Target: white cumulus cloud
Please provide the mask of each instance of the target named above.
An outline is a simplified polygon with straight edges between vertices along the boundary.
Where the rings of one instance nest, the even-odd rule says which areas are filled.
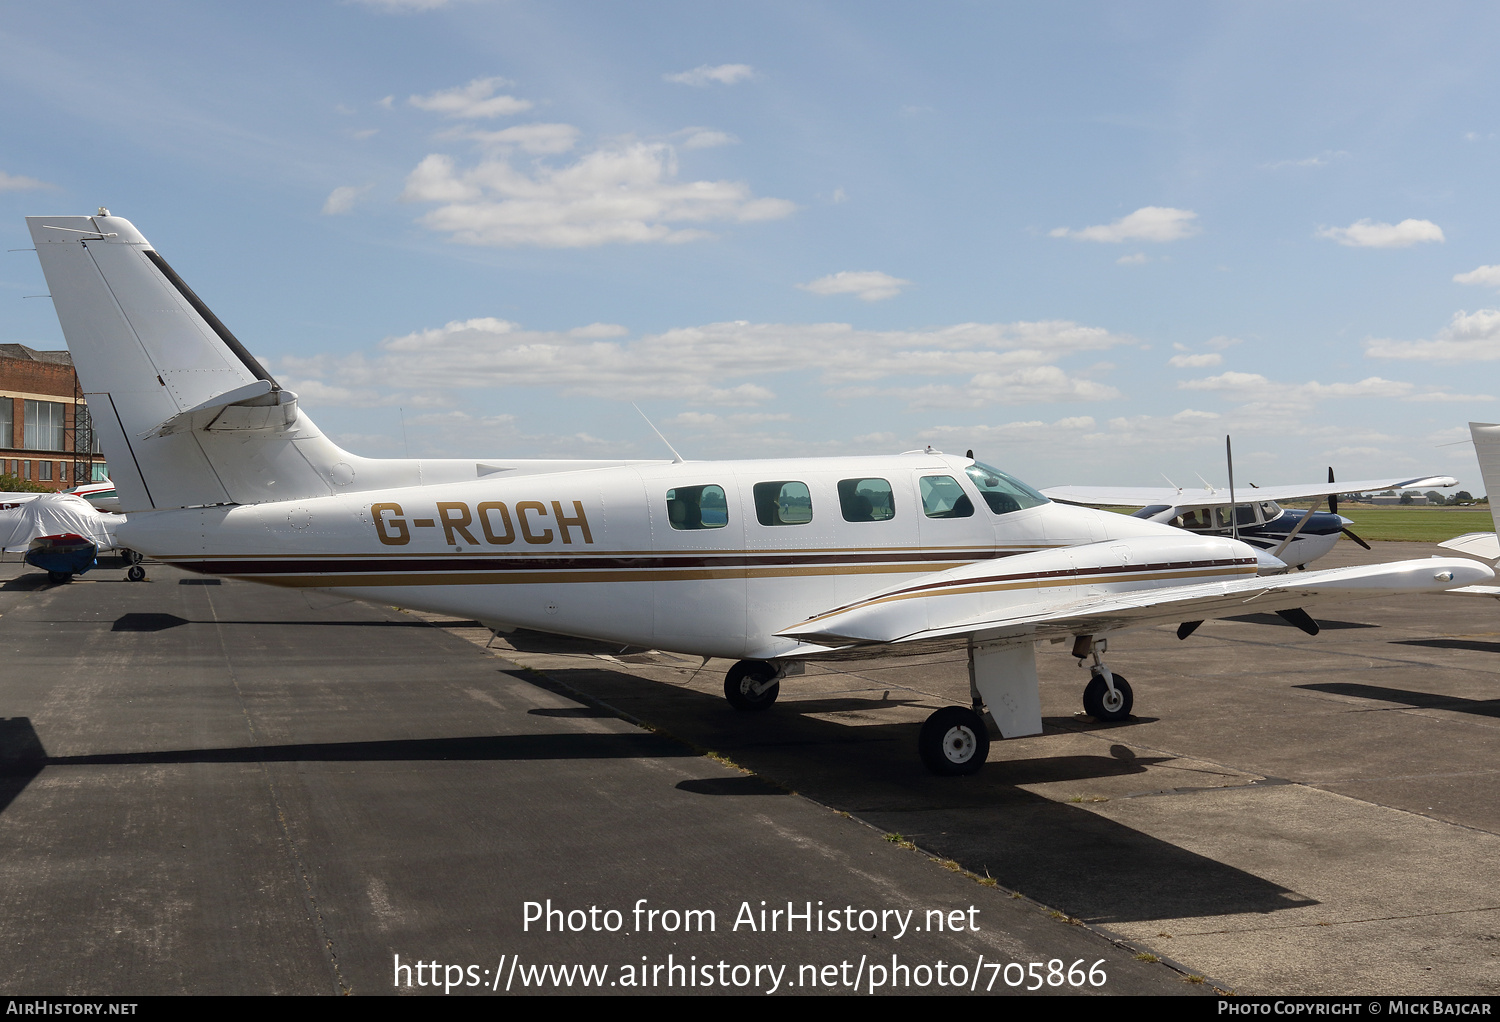
[[[1384,248],[1406,247],[1414,244],[1428,242],[1443,242],[1445,238],[1440,227],[1430,221],[1409,218],[1393,225],[1364,218],[1347,227],[1320,227],[1316,233],[1318,237],[1329,238],[1344,246]]]
[[[0,172],[0,192],[48,189],[57,187],[49,183],[33,178]]]
[[[497,88],[513,83],[498,77],[474,79],[466,85],[409,97],[409,104],[420,109],[443,114],[449,118],[470,119],[512,115],[532,109],[532,102],[507,95],[494,95]]]
[[[462,139],[474,141],[484,148],[503,152],[516,149],[534,155],[553,155],[569,151],[575,146],[580,130],[571,125],[558,123],[532,123],[494,131],[455,129],[440,133],[438,137],[442,139]]]
[[[866,301],[878,301],[896,296],[911,282],[879,271],[842,271],[796,286],[801,289],[820,295],[853,294]]]
[[[1431,340],[1403,341],[1387,339],[1373,339],[1366,342],[1366,354],[1371,357],[1447,362],[1492,361],[1500,359],[1500,309],[1481,309],[1471,313],[1462,311],[1455,313],[1448,325]]]
[[[1454,282],[1472,285],[1483,285],[1493,287],[1500,287],[1500,265],[1482,265],[1473,270],[1457,274],[1452,278]]]
[[[287,376],[305,380],[336,379],[344,389],[378,386],[437,391],[477,387],[551,387],[568,394],[623,400],[662,398],[698,405],[745,407],[773,401],[775,378],[817,379],[832,387],[899,381],[900,387],[835,392],[830,396],[857,398],[871,394],[922,407],[950,402],[977,408],[998,403],[1105,399],[1118,396],[1117,390],[1068,373],[1054,364],[1067,357],[1133,343],[1127,338],[1067,321],[959,324],[927,331],[868,331],[842,323],[794,324],[727,322],[680,328],[631,339],[623,326],[596,323],[568,331],[535,331],[494,317],[479,317],[384,340],[375,355],[284,357],[277,365]],[[914,378],[934,380],[931,387],[910,387]],[[961,383],[938,383],[940,377],[964,377]]]
[[[351,212],[356,201],[361,194],[368,190],[372,186],[343,186],[337,187],[330,193],[323,206],[321,212],[325,215],[339,215]]]
[[[694,149],[711,148],[729,145],[738,144],[740,140],[735,136],[726,132],[702,128],[688,128],[677,134],[685,136],[681,146],[686,149]]]
[[[1199,353],[1197,354],[1182,354],[1171,357],[1168,361],[1169,366],[1180,368],[1205,368],[1220,365],[1224,357],[1218,353]]]
[[[447,5],[450,0],[345,0],[351,2],[391,12],[418,12],[436,9]]]
[[[698,225],[772,220],[788,216],[797,208],[789,200],[755,197],[745,183],[729,181],[678,181],[675,150],[665,143],[633,142],[597,149],[564,166],[540,164],[518,170],[504,157],[486,159],[461,172],[448,155],[428,155],[409,176],[402,197],[405,201],[445,203],[421,217],[421,224],[464,244],[501,246],[588,247],[617,242],[683,242],[711,236]]]
[[[753,78],[755,72],[752,66],[747,64],[723,64],[714,66],[703,65],[688,71],[662,75],[665,81],[699,87],[704,87],[714,84],[730,85]]]
[[[1091,226],[1076,230],[1064,227],[1055,228],[1049,232],[1051,236],[1110,243],[1118,243],[1133,239],[1154,242],[1165,242],[1183,239],[1198,233],[1197,215],[1194,211],[1148,205],[1110,224]]]

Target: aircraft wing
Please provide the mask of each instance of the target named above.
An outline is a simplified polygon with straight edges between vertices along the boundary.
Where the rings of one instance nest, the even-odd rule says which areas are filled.
[[[1064,503],[1101,507],[1109,506],[1140,507],[1159,505],[1174,507],[1205,507],[1231,504],[1229,487],[1140,487],[1058,486],[1042,489],[1042,493],[1050,499]],[[1314,499],[1332,494],[1408,488],[1429,489],[1455,486],[1459,480],[1449,476],[1427,476],[1253,487],[1248,485],[1235,487],[1235,502],[1250,503],[1265,500],[1284,502]]]
[[[1270,576],[1240,575],[1222,580],[1126,591],[1078,593],[1078,586],[999,591],[982,574],[995,572],[995,565],[970,565],[927,576],[855,604],[782,630],[778,634],[845,654],[869,655],[873,647],[918,644],[925,649],[956,647],[970,642],[1021,642],[1300,608],[1408,593],[1441,591],[1494,581],[1494,573],[1488,566],[1466,558],[1433,558]]]

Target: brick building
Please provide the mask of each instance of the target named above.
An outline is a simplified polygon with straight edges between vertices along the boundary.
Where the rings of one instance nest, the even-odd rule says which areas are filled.
[[[94,436],[69,351],[38,351],[21,344],[0,344],[0,475],[6,474],[58,491],[106,477],[108,472]]]

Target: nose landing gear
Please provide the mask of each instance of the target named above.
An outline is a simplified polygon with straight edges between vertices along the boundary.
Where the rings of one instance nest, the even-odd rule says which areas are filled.
[[[1107,650],[1107,639],[1095,639],[1091,636],[1077,636],[1072,654],[1080,660],[1080,666],[1085,666],[1083,661],[1092,655],[1091,679],[1083,694],[1084,712],[1102,722],[1111,722],[1129,719],[1133,705],[1133,693],[1125,677],[1111,671],[1100,656]]]

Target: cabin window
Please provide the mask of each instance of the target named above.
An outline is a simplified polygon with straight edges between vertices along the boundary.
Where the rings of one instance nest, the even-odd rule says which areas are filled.
[[[996,515],[1047,504],[1048,499],[1025,484],[987,465],[976,462],[965,470],[979,491],[982,498]]]
[[[689,487],[680,487],[667,491],[666,502],[669,523],[674,530],[687,531],[722,528],[728,525],[728,511],[725,491],[718,484]]]
[[[1182,528],[1195,531],[1200,531],[1214,528],[1212,509],[1205,508],[1186,510],[1179,520],[1174,520],[1173,524],[1179,524]]]
[[[1132,513],[1131,517],[1134,517],[1148,520],[1161,513],[1172,509],[1172,505],[1157,504],[1144,507]],[[1174,524],[1180,524],[1180,517]]]
[[[809,489],[804,483],[796,481],[759,482],[752,487],[757,519],[763,526],[797,525],[809,523],[812,518],[812,504]]]
[[[888,481],[882,478],[843,479],[837,484],[842,516],[846,522],[868,522],[891,520],[895,514],[893,492]]]
[[[920,477],[920,491],[925,515],[930,518],[967,518],[974,514],[973,503],[956,480],[947,475]]]

